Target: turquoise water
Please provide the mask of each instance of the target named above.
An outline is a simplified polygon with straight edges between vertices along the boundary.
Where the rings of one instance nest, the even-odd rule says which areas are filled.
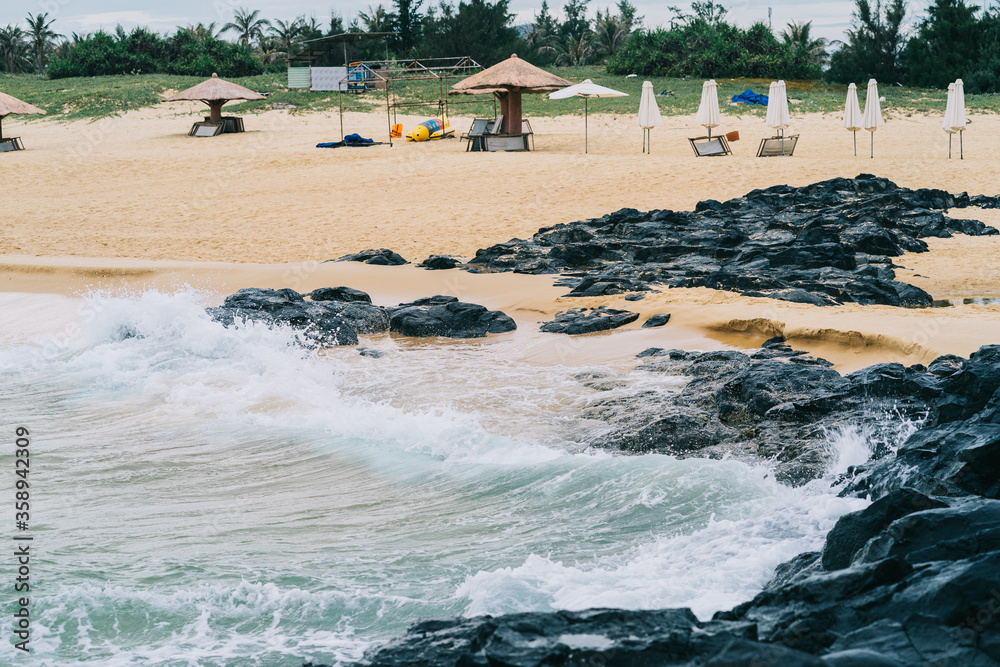
[[[781,561],[818,546],[839,515],[863,507],[863,501],[838,498],[827,480],[794,490],[772,482],[767,466],[660,456],[612,456],[579,443],[603,426],[577,416],[591,402],[642,383],[663,388],[680,387],[680,380],[649,373],[620,374],[610,388],[587,381],[595,369],[534,366],[516,362],[517,336],[448,345],[400,344],[385,336],[365,342],[388,353],[381,359],[361,357],[352,349],[305,353],[290,332],[257,326],[226,330],[203,314],[206,297],[193,292],[147,293],[125,297],[0,294],[7,322],[0,331],[0,373],[7,442],[18,424],[32,432],[32,665],[300,665],[303,661],[348,662],[422,618],[606,606],[637,608],[689,606],[702,618],[753,597]],[[14,491],[12,443],[0,455],[0,504]],[[861,437],[856,433],[830,445],[851,453]],[[0,661],[13,661],[16,651],[4,641]],[[0,559],[0,577],[11,578],[11,562]]]

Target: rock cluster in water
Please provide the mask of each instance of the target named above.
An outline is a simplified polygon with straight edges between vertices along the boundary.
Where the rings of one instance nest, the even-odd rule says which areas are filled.
[[[694,212],[619,210],[604,217],[542,228],[529,240],[515,239],[480,250],[467,265],[487,271],[510,271],[533,274],[564,274],[564,282],[573,286],[570,296],[600,296],[646,290],[655,285],[675,287],[707,287],[822,306],[849,303],[918,307],[931,306],[931,297],[921,289],[895,280],[892,258],[907,252],[926,252],[925,237],[949,237],[956,233],[975,235],[997,234],[996,230],[977,221],[949,218],[941,210],[971,206],[997,208],[997,197],[955,195],[939,190],[902,188],[883,178],[863,174],[854,179],[838,178],[803,187],[775,186],[725,202],[709,200],[699,203]]]
[[[238,321],[259,321],[291,327],[300,333],[305,343],[320,347],[358,344],[358,334],[371,334],[389,331],[420,337],[479,338],[491,333],[501,333],[517,329],[512,319],[500,311],[491,311],[481,305],[462,302],[451,296],[435,296],[389,308],[373,305],[367,293],[347,287],[319,288],[305,296],[291,289],[271,289],[247,288],[227,297],[221,307],[206,309],[211,317],[229,327]]]
[[[825,415],[839,414],[839,420],[865,420],[864,401],[895,400],[906,412],[925,406],[927,418],[895,453],[849,471],[844,495],[870,496],[874,501],[867,509],[843,516],[829,534],[821,551],[802,554],[778,567],[772,581],[752,600],[702,623],[687,609],[640,611],[601,609],[578,612],[541,612],[422,622],[413,626],[405,636],[369,654],[366,664],[376,667],[598,665],[763,665],[835,667],[984,666],[1000,665],[1000,346],[985,346],[966,360],[946,355],[926,367],[879,364],[842,378],[819,360],[803,359],[775,341],[753,354],[650,352],[650,363],[694,376],[679,407],[703,410],[669,422],[660,432],[691,438],[688,430],[714,440],[716,429],[802,429],[807,435]],[[656,432],[648,442],[662,441]]]

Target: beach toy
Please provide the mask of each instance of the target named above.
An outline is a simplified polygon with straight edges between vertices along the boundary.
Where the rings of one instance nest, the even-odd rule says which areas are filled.
[[[419,142],[439,139],[453,135],[453,131],[446,119],[434,118],[421,123],[405,137],[409,141]]]

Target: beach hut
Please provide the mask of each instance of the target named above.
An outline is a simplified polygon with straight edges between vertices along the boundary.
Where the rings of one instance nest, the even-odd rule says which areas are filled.
[[[614,97],[629,96],[626,93],[595,84],[590,79],[586,79],[582,83],[572,85],[549,94],[549,99],[566,99],[572,97],[582,97],[585,101],[585,153],[589,152],[588,121],[588,100],[591,98]]]
[[[23,146],[20,141],[19,137],[13,137],[4,139],[2,132],[2,124],[3,118],[9,115],[45,115],[46,111],[4,93],[0,93],[0,152],[8,152],[18,150],[23,150]]]
[[[960,78],[953,83],[949,84],[947,105],[943,125],[944,130],[949,134],[949,158],[951,158],[952,150],[952,138],[955,133],[959,133],[960,141],[960,159],[964,159],[964,143],[962,137],[967,124],[965,115],[964,84]]]
[[[700,105],[696,115],[696,123],[707,128],[708,132],[708,137],[711,138],[711,132],[714,127],[718,127],[721,123],[721,115],[718,98],[717,85],[715,80],[704,81]]]
[[[212,78],[193,87],[167,97],[165,101],[202,101],[210,107],[210,116],[205,119],[205,123],[196,123],[190,134],[201,136],[211,136],[224,132],[243,132],[242,119],[234,117],[223,117],[221,113],[222,106],[229,101],[236,100],[262,100],[266,99],[263,95],[228,81],[219,78],[217,74],[213,73]],[[213,134],[199,133],[197,128],[208,123],[214,127],[221,127],[221,131],[217,131]]]
[[[651,129],[659,125],[662,121],[660,112],[655,97],[653,85],[650,81],[645,81],[643,84],[638,117],[638,125],[644,130],[643,139],[643,152],[647,154],[651,152]]]
[[[856,134],[857,131],[863,129],[863,119],[857,95],[857,89],[856,84],[850,83],[848,90],[844,114],[843,127],[854,134],[854,154],[857,155]]]
[[[452,85],[452,91],[458,93],[469,91],[494,89],[500,101],[500,113],[502,120],[499,134],[509,137],[523,138],[524,132],[522,117],[522,95],[552,92],[570,85],[569,81],[541,69],[519,58],[514,54],[510,58]],[[514,150],[516,142],[510,144]],[[507,145],[501,142],[496,145]]]
[[[876,79],[870,79],[868,83],[866,95],[866,102],[863,117],[863,129],[871,132],[871,153],[870,157],[873,158],[874,132],[884,124],[882,116]]]

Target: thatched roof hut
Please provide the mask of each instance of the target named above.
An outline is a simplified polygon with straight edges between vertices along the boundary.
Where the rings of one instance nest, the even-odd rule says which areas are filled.
[[[202,101],[210,106],[210,121],[217,122],[221,120],[221,107],[227,102],[233,100],[265,100],[264,96],[249,89],[234,83],[218,78],[217,74],[213,73],[212,78],[193,87],[177,93],[166,98],[165,101]]]
[[[40,108],[25,102],[7,94],[0,92],[0,139],[2,139],[2,119],[8,115],[45,115],[46,111]]]
[[[452,86],[452,92],[474,94],[473,91],[498,92],[501,99],[501,111],[504,116],[502,129],[505,134],[521,134],[521,95],[525,93],[539,93],[550,92],[571,85],[569,81],[541,69],[519,58],[514,54],[508,59],[461,81]]]

